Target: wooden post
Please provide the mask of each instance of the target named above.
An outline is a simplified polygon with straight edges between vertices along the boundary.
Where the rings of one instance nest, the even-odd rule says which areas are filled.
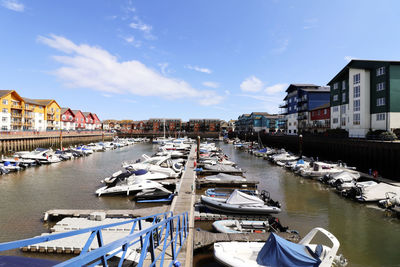
[[[197,160],[201,159],[200,158],[200,136],[197,136],[197,152],[196,150],[197,154],[196,153],[197,156]]]
[[[301,133],[299,136],[299,152],[300,158],[302,158],[302,154],[303,152],[302,151],[303,137]]]
[[[60,129],[60,149],[63,150],[63,140],[62,129]]]

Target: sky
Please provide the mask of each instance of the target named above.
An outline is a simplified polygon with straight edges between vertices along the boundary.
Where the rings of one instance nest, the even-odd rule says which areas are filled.
[[[400,60],[399,49],[400,1],[378,1],[272,0],[205,0],[199,1],[185,0],[58,0],[0,0],[0,89],[17,91],[21,96],[42,99],[55,99],[61,106],[97,113],[101,119],[123,119],[142,120],[150,118],[204,118],[235,119],[243,113],[260,112],[278,113],[287,87],[290,83],[308,83],[324,85],[352,59],[373,59]]]

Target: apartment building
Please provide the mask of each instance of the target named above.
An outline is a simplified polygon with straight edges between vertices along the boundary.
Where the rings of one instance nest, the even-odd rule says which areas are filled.
[[[241,133],[254,132],[258,132],[263,131],[268,133],[271,132],[275,132],[284,128],[285,120],[284,116],[276,114],[270,114],[266,112],[253,112],[250,114],[243,114],[239,116],[236,122],[235,127],[235,131]]]
[[[330,96],[331,112],[331,128],[341,128],[348,131],[350,137],[365,137],[369,130],[384,130],[389,131],[400,128],[400,61],[357,60],[352,60],[338,73],[336,74],[328,84],[331,90]]]
[[[284,99],[285,103],[280,106],[282,115],[285,115],[286,123],[286,134],[297,134],[301,132],[306,131],[311,122],[310,115],[309,116],[310,111],[322,105],[330,103],[330,91],[329,87],[325,87],[312,84],[290,84],[286,91],[287,94]]]

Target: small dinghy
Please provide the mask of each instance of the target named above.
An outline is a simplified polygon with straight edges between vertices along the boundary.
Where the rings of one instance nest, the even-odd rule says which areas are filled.
[[[246,178],[245,178],[241,176],[225,174],[226,173],[218,173],[220,174],[205,177],[206,180],[211,181],[246,181]]]
[[[230,196],[235,189],[219,188],[210,188],[206,190],[205,195],[211,197],[226,197]],[[237,189],[240,191],[250,195],[256,195],[258,194],[257,190],[251,190],[241,189]]]
[[[335,263],[344,266],[347,262],[341,255],[337,257],[337,254],[340,244],[336,237],[326,230],[322,228],[313,228],[298,244],[285,240],[272,232],[266,243],[256,242],[220,242],[214,244],[214,253],[216,260],[226,266],[236,267],[249,266],[292,266],[313,267],[317,266],[324,267],[329,267]],[[321,233],[327,237],[333,245],[328,246],[310,243],[317,233]]]
[[[266,215],[274,213],[278,213],[282,210],[280,208],[267,205],[264,204],[264,201],[257,197],[246,194],[237,190],[235,190],[229,197],[228,199],[222,199],[204,196],[201,196],[201,202],[208,208],[212,210],[225,213],[242,214],[262,215]]]

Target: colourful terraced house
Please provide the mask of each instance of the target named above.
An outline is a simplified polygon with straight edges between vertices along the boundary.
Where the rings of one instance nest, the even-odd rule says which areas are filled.
[[[22,97],[14,90],[0,90],[0,104],[1,112],[0,129],[3,131],[17,130],[21,130],[25,128],[24,121],[24,105],[25,103]]]

